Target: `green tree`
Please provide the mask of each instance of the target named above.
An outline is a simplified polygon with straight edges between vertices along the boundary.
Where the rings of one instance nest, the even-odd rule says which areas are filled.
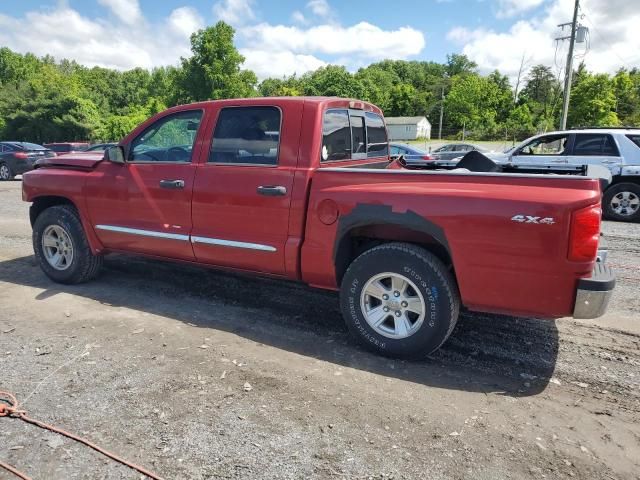
[[[221,21],[215,25],[191,34],[191,48],[193,55],[189,58],[181,58],[182,69],[176,72],[177,98],[178,102],[183,103],[213,99],[217,99],[254,96],[257,79],[253,72],[240,69],[244,59],[233,44],[235,30],[229,25]]]
[[[616,99],[614,83],[607,74],[598,74],[592,75],[588,73],[583,73],[573,88],[571,92],[568,121],[568,125],[576,127],[581,126],[615,126],[621,124],[616,113]]]
[[[466,55],[462,54],[452,54],[447,56],[447,60],[445,70],[449,77],[453,77],[457,75],[467,74],[471,74],[476,73],[477,68],[477,64],[473,61],[469,59]]]
[[[622,124],[631,126],[640,124],[640,76],[631,74],[625,69],[620,69],[613,78],[613,82],[616,100],[616,113]]]
[[[519,95],[518,102],[521,105],[527,105],[532,115],[534,124],[538,130],[545,130],[552,129],[556,122],[559,112],[562,91],[559,83],[548,66],[541,65],[537,65],[531,68],[527,77],[525,85]]]
[[[495,138],[499,133],[500,127],[496,122],[501,99],[501,91],[498,85],[487,78],[476,74],[455,75],[452,79],[451,88],[445,100],[445,111],[454,128],[460,130],[464,129],[469,132],[471,137],[482,138]]]
[[[515,140],[526,138],[535,134],[534,120],[527,104],[521,104],[512,109],[505,123],[505,127],[508,138],[511,138]]]
[[[296,75],[290,77],[281,79],[269,78],[262,81],[258,87],[258,91],[261,96],[299,96],[303,94],[303,87],[300,80],[298,79]]]
[[[363,94],[363,86],[357,79],[342,66],[328,65],[330,66],[322,67],[313,72],[303,75],[301,79],[303,90],[305,95],[335,96],[350,98],[361,98]]]

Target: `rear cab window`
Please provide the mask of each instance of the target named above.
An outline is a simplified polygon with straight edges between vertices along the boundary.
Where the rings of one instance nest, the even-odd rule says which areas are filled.
[[[387,157],[389,153],[389,148],[386,128],[382,116],[373,112],[364,112],[360,110],[338,109],[329,109],[324,112],[323,125],[323,139],[321,157],[321,162],[327,162],[382,157]]]

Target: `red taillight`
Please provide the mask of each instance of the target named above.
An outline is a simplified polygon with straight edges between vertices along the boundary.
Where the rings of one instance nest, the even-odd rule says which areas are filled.
[[[434,160],[434,157],[430,155],[424,155],[421,157],[423,160],[427,160],[430,161]]]
[[[16,152],[13,154],[14,158],[19,159],[26,159],[28,158],[28,154],[24,152]]]
[[[572,216],[568,257],[570,261],[586,262],[595,260],[597,252],[600,234],[600,228],[602,212],[600,206],[591,206],[574,212]]]

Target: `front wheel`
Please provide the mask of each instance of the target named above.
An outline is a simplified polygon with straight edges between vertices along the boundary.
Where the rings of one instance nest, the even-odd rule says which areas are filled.
[[[606,190],[603,197],[603,206],[605,218],[613,220],[624,221],[636,221],[640,220],[640,185],[632,183],[619,183],[613,185]]]
[[[103,261],[103,256],[93,254],[85,235],[81,221],[75,208],[70,205],[57,205],[44,210],[37,218],[34,224],[32,237],[35,256],[45,274],[54,281],[65,284],[75,284],[87,281],[95,277],[98,273]]]
[[[364,345],[375,352],[394,357],[409,358],[421,358],[438,349],[446,340],[454,329],[458,317],[460,302],[457,286],[450,272],[439,259],[425,249],[411,244],[391,243],[375,247],[363,253],[352,262],[343,278],[340,295],[342,314],[351,333]]]
[[[14,175],[10,167],[7,163],[2,162],[1,164],[0,162],[0,181],[8,181],[13,179]]]

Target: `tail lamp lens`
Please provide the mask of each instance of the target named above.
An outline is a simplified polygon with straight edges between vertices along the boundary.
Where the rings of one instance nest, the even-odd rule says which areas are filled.
[[[569,250],[568,258],[572,261],[583,262],[594,261],[597,255],[600,233],[601,218],[602,212],[600,206],[592,206],[575,211],[572,216]]]
[[[16,152],[13,154],[14,158],[19,159],[26,159],[28,158],[28,154],[24,152]]]

